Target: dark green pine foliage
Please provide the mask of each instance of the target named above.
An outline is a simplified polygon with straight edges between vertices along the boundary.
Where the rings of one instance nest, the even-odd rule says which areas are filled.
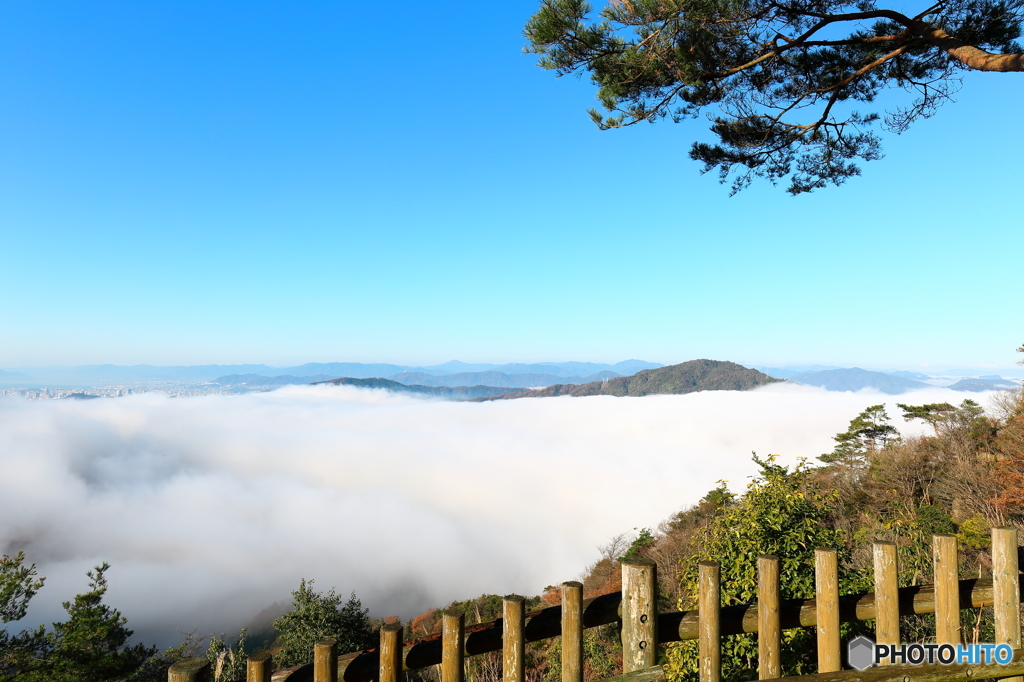
[[[129,644],[134,631],[127,627],[127,619],[116,609],[104,603],[103,598],[108,589],[105,574],[110,564],[104,563],[87,572],[90,590],[76,596],[72,602],[64,602],[63,606],[69,616],[67,621],[54,624],[54,630],[47,635],[50,645],[48,655],[35,670],[18,676],[18,681],[33,682],[109,682],[117,680],[130,680],[156,652],[156,648],[138,644]]]
[[[694,142],[689,155],[708,171],[717,169],[723,182],[731,178],[734,192],[746,187],[754,177],[788,181],[788,192],[796,194],[839,183],[860,173],[858,162],[881,158],[879,138],[870,128],[883,117],[860,109],[888,90],[905,91],[901,105],[888,107],[884,127],[899,134],[915,121],[930,116],[958,90],[961,70],[1024,71],[1020,44],[1022,5],[1019,0],[960,0],[921,5],[919,14],[906,14],[905,4],[886,7],[880,0],[627,0],[604,3],[597,17],[586,0],[544,0],[525,28],[526,50],[540,55],[539,65],[560,74],[589,74],[606,115],[594,109],[589,114],[602,130],[669,118],[675,121],[709,115],[714,142]]]
[[[867,464],[869,457],[880,450],[890,441],[899,437],[899,432],[888,423],[890,419],[882,404],[868,407],[850,422],[848,430],[833,437],[837,444],[831,453],[820,455],[819,460],[828,463],[841,463],[859,467]]]

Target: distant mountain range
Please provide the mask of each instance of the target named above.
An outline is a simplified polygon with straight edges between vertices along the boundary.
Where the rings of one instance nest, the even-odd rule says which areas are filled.
[[[163,381],[194,382],[215,381],[228,376],[256,375],[271,378],[285,376],[297,378],[316,377],[342,377],[361,378],[386,377],[408,372],[437,376],[471,372],[497,372],[509,375],[522,374],[542,374],[551,375],[563,381],[587,378],[600,372],[609,371],[619,375],[628,375],[643,369],[660,367],[660,364],[635,359],[611,364],[571,361],[563,362],[488,364],[470,364],[456,361],[430,366],[409,366],[385,363],[307,363],[299,366],[276,368],[260,364],[224,365],[168,366],[136,365],[131,366],[103,365],[90,365],[71,367],[46,367],[24,368],[18,372],[0,370],[0,382],[5,384],[31,382],[41,385],[94,385],[132,381]],[[529,385],[536,386],[544,382]]]
[[[435,397],[450,400],[457,400],[462,401],[499,395],[508,395],[510,390],[514,392],[526,389],[510,389],[506,387],[476,386],[444,387],[435,387],[408,385],[382,378],[339,378],[326,381],[316,382],[316,384],[346,385],[363,388],[384,389],[392,392],[410,394],[422,397]]]
[[[804,373],[791,377],[790,380],[796,383],[824,388],[830,391],[856,391],[866,388],[872,388],[889,395],[901,394],[907,391],[924,388],[934,388],[930,384],[896,375],[865,370],[858,368],[846,368]]]
[[[1005,389],[1021,385],[1019,383],[996,376],[989,375],[977,378],[971,378],[963,379],[947,387],[953,390],[973,392],[978,392]]]
[[[496,371],[476,372],[463,372],[447,375],[432,375],[421,372],[403,372],[386,378],[408,385],[437,386],[445,386],[449,387],[483,385],[501,387],[533,388],[547,386],[558,383],[565,384],[582,384],[619,377],[616,372],[605,370],[585,377],[575,376],[562,376],[546,373],[508,373]]]
[[[507,399],[532,397],[609,395],[616,396],[641,396],[661,394],[684,394],[701,391],[724,390],[746,390],[780,381],[761,372],[732,362],[700,359],[674,365],[641,371],[632,376],[614,378],[604,381],[597,381],[579,385],[567,385],[561,384],[523,393],[501,395],[494,399]]]
[[[95,365],[68,367],[17,368],[21,371],[0,370],[0,386],[61,386],[70,387],[151,382],[212,383],[229,392],[243,392],[293,384],[307,384],[341,377],[355,379],[386,379],[395,383],[423,388],[458,388],[482,386],[491,389],[542,389],[543,395],[588,395],[593,394],[638,395],[648,371],[667,368],[657,363],[638,360],[629,360],[612,364],[573,361],[559,362],[491,364],[454,361],[432,366],[409,366],[386,363],[307,363],[299,366],[278,368],[262,365],[131,366]],[[817,365],[745,368],[771,377],[824,388],[833,391],[855,391],[870,389],[891,395],[918,389],[948,384],[963,376],[948,388],[959,391],[976,392],[1012,388],[1021,382],[994,375],[972,376],[970,369],[948,369],[936,376],[914,371],[898,370],[885,372]],[[675,388],[663,386],[647,392],[677,392]],[[716,390],[702,387],[692,390]],[[1017,370],[1006,369],[1013,376]]]
[[[820,387],[830,391],[849,391],[853,392],[865,389],[873,389],[887,395],[897,395],[908,391],[929,388],[943,387],[959,391],[977,392],[1004,389],[1019,386],[1021,382],[995,375],[987,375],[979,377],[968,377],[947,386],[942,380],[949,376],[963,376],[955,373],[933,376],[918,372],[900,370],[888,372],[871,371],[860,368],[829,368],[813,371],[796,371],[792,369],[764,367],[760,369],[771,376],[801,384]]]
[[[247,374],[241,375],[233,374],[220,377],[211,382],[218,385],[230,387],[235,386],[263,387],[272,386],[309,384],[336,378],[331,375],[317,375],[297,377],[289,375],[271,377],[254,374]]]

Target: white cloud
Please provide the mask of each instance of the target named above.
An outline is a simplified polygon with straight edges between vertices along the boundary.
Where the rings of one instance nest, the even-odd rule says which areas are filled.
[[[30,401],[0,397],[0,552],[24,549],[49,580],[30,610],[31,624],[61,619],[60,602],[85,589],[84,571],[102,560],[111,562],[109,600],[145,640],[173,644],[176,627],[232,631],[273,601],[285,600],[303,576],[345,594],[353,589],[374,614],[412,616],[427,607],[488,592],[537,594],[545,585],[575,578],[611,534],[655,524],[725,479],[738,491],[755,471],[749,452],[779,453],[787,464],[831,450],[831,437],[870,403],[887,402],[894,416],[896,398],[867,393],[833,393],[787,384],[749,392],[710,392],[681,396],[560,398],[467,403],[425,401],[347,387],[289,387],[271,393],[178,399],[149,394],[90,401]],[[965,394],[936,389],[898,397],[899,402],[959,402]]]

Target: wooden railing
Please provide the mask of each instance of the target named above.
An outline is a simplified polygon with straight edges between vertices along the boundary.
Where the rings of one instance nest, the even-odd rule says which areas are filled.
[[[334,639],[316,644],[313,663],[272,673],[269,654],[257,654],[248,659],[247,682],[398,682],[402,671],[441,665],[441,682],[463,682],[465,657],[502,650],[503,682],[523,682],[525,644],[562,636],[562,682],[583,682],[583,630],[621,621],[623,674],[641,674],[655,666],[660,643],[698,639],[700,682],[721,682],[720,637],[727,635],[758,632],[759,680],[773,679],[781,676],[781,630],[816,626],[819,674],[802,677],[803,682],[947,682],[1024,675],[1024,655],[1021,650],[1020,602],[1021,586],[1016,528],[992,529],[992,579],[958,579],[958,545],[955,535],[933,536],[934,585],[898,587],[897,552],[894,543],[879,542],[874,545],[874,592],[839,596],[837,556],[835,550],[816,549],[815,599],[781,601],[779,558],[765,555],[758,558],[758,602],[721,608],[718,562],[700,563],[698,610],[656,613],[656,564],[647,560],[622,561],[622,591],[584,600],[580,582],[562,584],[562,604],[525,614],[525,599],[515,595],[504,597],[502,619],[466,627],[462,613],[443,612],[441,633],[402,644],[400,624],[382,626],[379,648],[337,656]],[[877,644],[898,644],[900,615],[935,613],[937,644],[960,644],[960,609],[994,606],[996,644],[1007,643],[1015,650],[1014,661],[1005,666],[888,666],[862,671],[841,672],[840,622],[875,620]],[[169,671],[169,682],[213,682],[207,659],[195,658],[176,662]]]

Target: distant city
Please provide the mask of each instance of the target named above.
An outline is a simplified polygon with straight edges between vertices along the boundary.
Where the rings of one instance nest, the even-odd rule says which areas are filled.
[[[70,367],[20,368],[16,371],[0,370],[0,395],[15,395],[32,400],[113,398],[154,391],[172,397],[191,397],[218,394],[236,394],[274,390],[287,385],[309,384],[345,377],[358,379],[381,378],[404,385],[446,388],[480,386],[516,389],[535,389],[555,385],[583,384],[634,375],[639,371],[664,367],[659,363],[629,359],[620,363],[560,362],[491,364],[452,362],[430,366],[407,366],[384,363],[310,363],[300,366],[276,368],[264,365],[136,366],[96,365]],[[944,368],[933,373],[904,370],[879,371],[816,365],[773,367],[752,366],[771,377],[835,391],[855,391],[868,388],[890,395],[930,387],[947,387],[957,391],[976,392],[1015,388],[1024,376],[1024,367],[1001,368],[999,375],[968,368]]]

